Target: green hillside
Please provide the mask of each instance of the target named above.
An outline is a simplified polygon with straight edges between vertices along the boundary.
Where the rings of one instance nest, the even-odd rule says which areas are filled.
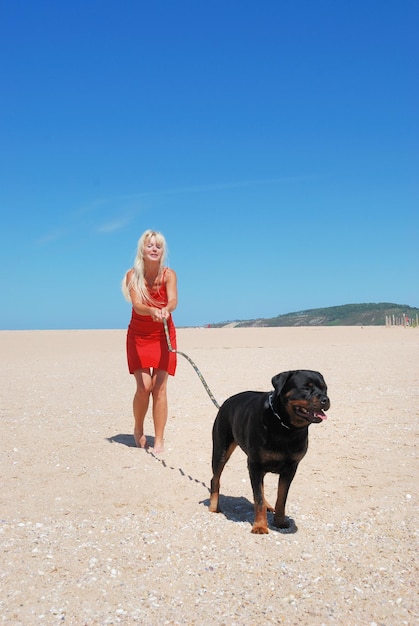
[[[403,325],[408,321],[409,325],[417,326],[419,316],[419,309],[408,306],[391,303],[366,303],[362,304],[352,304],[294,312],[276,316],[277,317],[246,320],[240,320],[211,324],[212,327],[223,327],[227,326],[242,327],[287,327],[310,326],[383,326],[387,323]]]

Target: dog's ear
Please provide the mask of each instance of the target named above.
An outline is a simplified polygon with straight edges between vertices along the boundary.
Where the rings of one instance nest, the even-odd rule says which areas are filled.
[[[281,392],[285,385],[288,380],[293,373],[292,371],[287,371],[278,374],[272,378],[272,384],[278,394],[281,393]]]

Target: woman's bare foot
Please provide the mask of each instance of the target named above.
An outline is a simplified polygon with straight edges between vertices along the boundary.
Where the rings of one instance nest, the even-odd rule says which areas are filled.
[[[137,447],[145,449],[148,447],[147,442],[146,436],[143,434],[138,433],[134,431],[134,437]]]
[[[154,453],[158,454],[162,454],[164,451],[164,441],[162,440],[160,441],[156,439],[154,443],[153,449]]]

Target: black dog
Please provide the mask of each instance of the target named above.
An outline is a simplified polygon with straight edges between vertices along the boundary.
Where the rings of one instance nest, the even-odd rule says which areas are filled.
[[[299,463],[306,453],[308,446],[308,428],[311,423],[318,423],[327,418],[325,413],[330,407],[325,381],[319,372],[308,370],[295,370],[281,373],[271,378],[275,390],[271,393],[248,391],[237,394],[227,399],[220,408],[213,426],[213,443],[211,492],[209,509],[213,512],[219,512],[219,499],[220,477],[224,467],[235,448],[239,445],[248,457],[248,466],[254,499],[255,518],[252,533],[260,534],[268,533],[267,510],[274,512],[274,525],[280,528],[287,528],[288,524],[285,517],[285,506],[289,488],[294,477]],[[275,508],[271,507],[265,499],[263,482],[266,472],[280,474]]]

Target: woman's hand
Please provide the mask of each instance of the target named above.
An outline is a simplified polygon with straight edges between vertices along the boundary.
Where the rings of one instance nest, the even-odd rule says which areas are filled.
[[[166,307],[165,306],[162,310],[161,308],[161,315],[162,321],[163,319],[168,320],[170,316],[170,313]]]
[[[164,319],[168,320],[170,316],[170,313],[166,307],[161,309],[155,308],[151,308],[150,310],[150,314],[154,322],[163,322]]]
[[[162,313],[162,309],[155,308],[151,308],[150,310],[150,314],[154,322],[162,322],[163,320]]]

